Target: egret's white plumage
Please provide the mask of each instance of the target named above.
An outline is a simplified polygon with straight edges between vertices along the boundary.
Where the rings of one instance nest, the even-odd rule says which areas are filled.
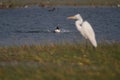
[[[69,17],[67,18],[70,19],[77,19],[77,21],[75,21],[75,23],[77,30],[81,32],[81,33],[84,38],[89,40],[94,47],[97,47],[97,41],[96,43],[95,33],[92,27],[87,21],[83,21],[83,20],[80,14],[77,14],[77,15]]]

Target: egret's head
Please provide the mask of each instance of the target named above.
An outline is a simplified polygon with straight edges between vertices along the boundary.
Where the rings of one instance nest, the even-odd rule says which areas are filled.
[[[76,15],[68,17],[66,18],[69,19],[78,19],[76,20],[82,19],[81,15],[80,14],[76,14]]]

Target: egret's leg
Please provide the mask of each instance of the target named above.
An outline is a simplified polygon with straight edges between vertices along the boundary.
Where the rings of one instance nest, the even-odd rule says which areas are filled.
[[[88,47],[87,43],[87,39],[85,39],[85,43],[86,51]]]

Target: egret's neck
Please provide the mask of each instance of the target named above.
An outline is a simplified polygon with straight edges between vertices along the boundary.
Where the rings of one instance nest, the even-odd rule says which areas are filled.
[[[81,26],[83,22],[83,21],[82,17],[81,19],[78,19],[75,23],[76,27],[79,28],[77,27],[81,28],[83,26]]]

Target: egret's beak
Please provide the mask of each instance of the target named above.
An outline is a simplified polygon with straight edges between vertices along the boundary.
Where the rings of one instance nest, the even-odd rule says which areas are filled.
[[[67,17],[67,19],[76,19],[76,17],[74,16],[69,16],[71,17]]]

